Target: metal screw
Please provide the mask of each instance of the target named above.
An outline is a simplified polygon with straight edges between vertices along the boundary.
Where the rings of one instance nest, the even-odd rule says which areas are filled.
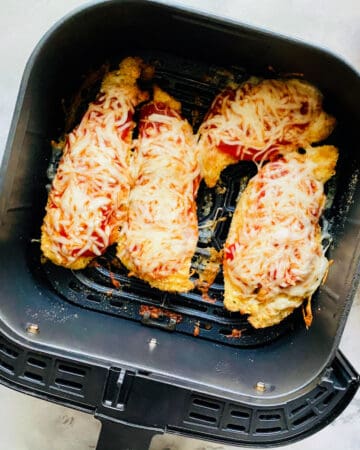
[[[255,386],[255,389],[260,392],[265,392],[266,390],[266,386],[264,382],[260,381],[258,381]]]
[[[37,324],[28,324],[26,328],[26,330],[28,333],[35,334],[39,334],[40,330],[39,325]]]

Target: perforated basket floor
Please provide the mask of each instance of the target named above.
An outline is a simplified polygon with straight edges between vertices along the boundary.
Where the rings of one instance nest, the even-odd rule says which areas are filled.
[[[124,318],[140,321],[145,325],[154,326],[169,331],[176,331],[234,346],[255,346],[269,343],[285,333],[289,333],[294,327],[303,326],[301,311],[297,311],[280,324],[263,330],[255,330],[241,314],[227,312],[223,306],[223,281],[221,272],[209,290],[207,300],[203,298],[200,291],[196,290],[183,294],[169,294],[151,288],[145,283],[133,277],[127,277],[128,272],[115,257],[115,251],[112,247],[104,256],[99,258],[85,270],[75,272],[57,267],[48,262],[43,268],[53,289],[65,299],[83,307]],[[217,93],[231,80],[239,83],[248,77],[244,69],[237,67],[224,68],[202,64],[161,53],[155,54],[142,54],[142,57],[156,68],[154,81],[182,102],[183,113],[196,130]],[[193,267],[195,274],[202,263],[202,259],[209,255],[209,248],[221,249],[225,241],[238,196],[245,188],[250,178],[256,174],[256,166],[252,163],[242,162],[226,169],[221,176],[221,180],[215,188],[209,190],[202,181],[199,189],[198,200],[199,240],[196,254],[193,259]],[[54,173],[59,154],[55,152],[50,173]],[[39,266],[39,256],[33,246],[34,255],[32,264]],[[78,105],[78,111],[74,116],[80,118],[83,111],[83,105]],[[87,87],[87,91],[94,94],[97,90]],[[332,206],[328,200],[327,210]],[[333,183],[332,191],[336,190]]]

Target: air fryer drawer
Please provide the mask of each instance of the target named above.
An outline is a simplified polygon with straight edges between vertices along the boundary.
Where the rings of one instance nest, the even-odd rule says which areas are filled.
[[[151,2],[126,0],[93,4],[83,8],[56,24],[36,47],[25,70],[0,177],[0,381],[33,394],[94,412],[105,421],[119,421],[159,432],[167,430],[229,442],[253,445],[285,443],[316,431],[338,415],[351,399],[358,387],[358,376],[338,351],[338,345],[357,286],[359,271],[359,155],[356,138],[360,115],[357,102],[360,92],[360,77],[343,62],[325,51],[275,35],[181,9]],[[340,156],[336,176],[329,186],[334,201],[325,212],[334,238],[329,256],[334,262],[325,285],[321,287],[314,301],[314,322],[308,331],[304,326],[299,313],[272,330],[253,331],[241,317],[228,319],[221,306],[221,279],[215,304],[206,304],[199,295],[167,297],[166,308],[182,308],[184,320],[171,328],[168,321],[146,321],[139,313],[140,304],[164,305],[160,294],[135,283],[108,300],[97,287],[112,281],[107,266],[75,273],[41,262],[38,241],[46,200],[47,169],[52,157],[50,142],[65,131],[63,104],[68,104],[87,76],[106,63],[114,65],[127,55],[139,55],[155,63],[158,82],[183,101],[185,114],[192,120],[194,105],[198,107],[198,123],[215,93],[223,86],[229,70],[239,82],[250,74],[270,76],[269,65],[279,74],[302,73],[305,79],[317,85],[325,96],[325,109],[337,117],[338,125],[329,142],[340,147]],[[199,203],[208,195],[213,196],[211,214],[227,214],[234,206],[239,175],[232,168],[223,176],[229,180],[228,198],[200,189]],[[238,342],[230,339],[231,330],[247,327]],[[34,371],[29,370],[29,357],[42,362]],[[226,230],[219,229],[214,242],[220,246]],[[155,403],[160,407],[144,419],[147,409]],[[198,322],[202,324],[199,338],[192,335]],[[66,374],[60,367],[73,367]]]

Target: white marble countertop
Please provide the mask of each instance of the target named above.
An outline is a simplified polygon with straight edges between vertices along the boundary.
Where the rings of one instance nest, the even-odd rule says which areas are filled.
[[[360,72],[360,4],[359,0],[212,0],[193,0],[169,1],[163,3],[185,5],[303,40],[326,48],[338,55]],[[0,386],[0,448],[16,450],[82,450],[95,448],[100,424],[89,416],[14,392]],[[22,74],[28,57],[43,34],[61,17],[76,7],[85,4],[80,0],[1,0],[0,5],[0,161],[5,146]],[[346,450],[360,450],[360,397],[359,393],[340,417],[333,423],[317,434],[299,443],[284,447],[289,450],[301,449],[305,447],[320,450],[326,450],[331,447]],[[358,292],[345,329],[340,348],[359,372],[360,370],[360,300]],[[233,448],[168,435],[154,439],[151,450],[223,450]]]

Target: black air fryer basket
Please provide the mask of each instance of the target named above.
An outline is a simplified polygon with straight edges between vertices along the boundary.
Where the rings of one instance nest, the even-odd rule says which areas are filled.
[[[360,165],[358,147],[360,77],[343,62],[325,51],[275,35],[187,10],[139,0],[124,0],[94,4],[80,9],[54,26],[37,46],[25,70],[0,175],[0,382],[17,390],[94,414],[103,424],[97,449],[127,448],[145,450],[153,435],[166,431],[231,444],[264,446],[285,444],[312,434],[336,418],[352,399],[359,385],[358,375],[337,348],[357,286],[359,270],[360,218],[358,177]],[[204,301],[198,291],[180,295],[162,293],[127,275],[114,261],[113,248],[88,269],[75,272],[42,262],[38,242],[47,194],[49,167],[56,165],[57,155],[51,150],[51,142],[74,125],[98,87],[95,74],[106,64],[114,67],[124,56],[139,55],[156,67],[155,81],[182,102],[184,114],[197,127],[215,95],[223,88],[230,78],[239,83],[250,75],[271,76],[301,74],[324,93],[325,109],[337,118],[338,126],[328,141],[341,149],[336,177],[327,185],[329,201],[324,215],[333,238],[328,257],[334,260],[326,284],[320,288],[313,301],[314,321],[307,331],[299,310],[278,326],[260,330],[252,329],[242,315],[226,313],[222,306],[223,285],[219,275],[209,293],[214,302]],[[241,163],[226,170],[216,189],[200,188],[198,207],[201,233],[194,265],[200,264],[209,246],[221,249],[238,194],[255,171],[251,164]],[[63,110],[72,104],[73,124]]]

